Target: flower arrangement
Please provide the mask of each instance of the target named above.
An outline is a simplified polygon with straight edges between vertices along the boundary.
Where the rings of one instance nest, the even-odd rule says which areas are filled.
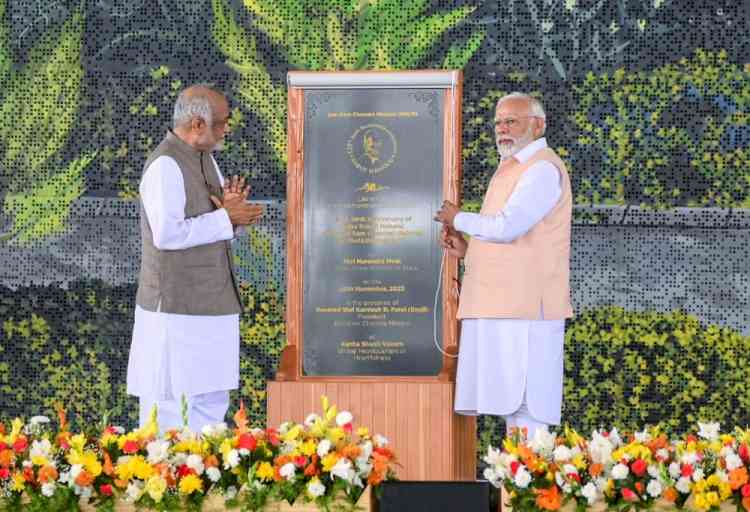
[[[532,440],[516,429],[504,440],[502,449],[489,448],[483,460],[487,465],[483,475],[496,487],[503,487],[509,496],[510,505],[517,510],[613,510],[624,511],[666,508],[714,511],[731,506],[731,510],[750,511],[750,430],[735,429],[732,433],[721,434],[717,423],[699,423],[699,430],[672,441],[658,427],[622,436],[615,428],[609,432],[595,430],[589,439],[566,427],[559,435],[538,430]]]
[[[258,511],[274,500],[295,503],[312,503],[322,510],[328,510],[333,503],[354,506],[368,485],[376,487],[383,481],[394,478],[395,457],[384,437],[370,434],[365,427],[354,431],[352,414],[346,411],[339,412],[323,396],[323,415],[310,414],[302,425],[286,421],[278,429],[249,428],[244,404],[234,416],[234,429],[222,424],[206,427],[199,435],[186,428],[167,431],[160,437],[155,408],[147,425],[131,432],[109,425],[92,434],[70,432],[62,408],[58,412],[59,427],[54,431],[47,417],[34,417],[27,424],[17,418],[8,427],[0,423],[0,510],[76,510],[81,503],[100,511],[112,511],[121,500],[140,508],[163,510],[199,510],[208,495],[223,497],[226,506]]]

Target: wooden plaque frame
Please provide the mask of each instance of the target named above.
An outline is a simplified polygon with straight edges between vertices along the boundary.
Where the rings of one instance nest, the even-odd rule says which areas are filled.
[[[397,452],[405,448],[408,456],[399,474],[401,478],[440,480],[440,479],[475,479],[475,418],[453,414],[453,396],[458,348],[459,326],[456,316],[458,304],[458,260],[443,253],[444,267],[442,282],[442,331],[443,343],[442,368],[436,376],[305,376],[302,365],[304,349],[303,325],[304,231],[304,89],[417,88],[444,89],[443,132],[443,198],[459,204],[461,180],[461,115],[462,71],[423,71],[396,72],[290,72],[288,94],[287,239],[287,291],[286,314],[287,344],[283,351],[275,380],[268,383],[268,422],[272,425],[288,420],[302,421],[305,414],[319,410],[319,395],[326,394],[342,408],[347,408],[360,417],[360,422],[373,428],[382,425],[381,433],[392,439]],[[436,450],[445,454],[436,464],[426,461]],[[348,86],[326,86],[331,83],[341,83],[343,77]],[[313,86],[298,85],[311,82]]]

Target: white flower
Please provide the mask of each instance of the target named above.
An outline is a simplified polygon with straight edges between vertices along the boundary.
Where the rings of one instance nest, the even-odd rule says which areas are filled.
[[[669,474],[673,479],[677,479],[681,474],[681,472],[680,465],[676,462],[672,462],[669,466],[668,471],[669,469]]]
[[[207,437],[214,437],[219,436],[225,433],[227,429],[226,423],[223,422],[212,425],[205,425],[202,429],[202,434]]]
[[[322,496],[325,492],[325,487],[317,478],[312,480],[311,480],[307,487],[307,491],[311,496],[316,498]]]
[[[206,474],[210,481],[212,482],[216,482],[220,480],[221,478],[221,472],[218,468],[211,466],[213,467],[209,467],[206,471]]]
[[[692,476],[694,482],[698,482],[698,481],[703,479],[704,477],[704,471],[700,468],[696,468],[693,473]]]
[[[326,439],[323,439],[318,445],[317,451],[317,455],[322,458],[323,457],[329,452],[331,448],[331,444],[330,440]]]
[[[657,479],[652,479],[648,484],[646,490],[649,495],[654,498],[658,498],[662,494],[663,488],[661,483]]]
[[[651,464],[653,465],[648,465],[647,470],[648,474],[653,478],[659,478],[660,474],[660,470],[659,466],[655,465]]]
[[[331,470],[330,474],[351,483],[355,477],[355,473],[352,467],[351,460],[344,458],[340,458]]]
[[[197,475],[201,475],[205,468],[203,462],[202,456],[196,454],[192,454],[187,457],[186,464],[187,466],[195,471]]]
[[[694,465],[697,461],[698,463],[698,457],[696,453],[694,452],[686,452],[681,456],[680,461],[681,463],[685,464]]]
[[[719,469],[717,469],[715,473],[719,478],[722,482],[728,482],[729,480],[728,474],[724,471]]]
[[[321,420],[320,416],[314,413],[312,413],[308,415],[304,421],[304,425],[308,427],[310,427],[314,425],[316,421]]]
[[[388,445],[389,441],[387,438],[379,434],[376,434],[373,439],[377,447],[384,447]]]
[[[360,449],[361,451],[359,456],[356,461],[358,466],[364,466],[368,462],[370,457],[372,453],[373,447],[372,442],[368,440],[360,445]]]
[[[618,447],[618,446],[622,445],[623,442],[616,428],[613,428],[611,432],[609,434],[608,438],[614,447]]]
[[[350,424],[353,420],[353,416],[350,412],[346,411],[342,411],[337,414],[336,419],[336,424],[340,427]]]
[[[147,451],[147,461],[151,464],[157,464],[167,459],[169,455],[169,450],[170,444],[168,441],[160,440],[155,440],[148,443],[146,447]]]
[[[563,445],[561,445],[554,448],[553,455],[555,462],[561,462],[570,460],[572,458],[572,454],[570,449]]]
[[[565,474],[566,475],[575,474],[579,474],[577,469],[574,465],[570,464],[566,464],[563,466],[563,470]]]
[[[489,465],[496,466],[500,464],[500,457],[501,453],[500,450],[496,449],[489,445],[488,447],[487,455],[483,456],[483,461]]]
[[[80,464],[73,464],[70,469],[70,480],[73,481],[78,477],[83,468],[84,467]]]
[[[67,484],[70,480],[71,482],[70,474],[69,472],[63,472],[59,475],[58,482],[61,484]]]
[[[703,438],[707,440],[714,440],[718,439],[719,435],[720,425],[718,422],[712,423],[704,423],[698,422],[699,427],[698,436]]]
[[[636,441],[640,443],[646,443],[651,440],[651,438],[650,434],[646,431],[641,431],[643,432],[635,432],[634,435]]]
[[[669,454],[668,450],[664,448],[661,448],[656,451],[656,456],[657,460],[661,461],[665,461],[669,459]]]
[[[675,486],[678,491],[683,494],[688,494],[691,488],[690,479],[686,477],[680,477],[677,482]]]
[[[230,500],[234,499],[237,495],[238,491],[236,487],[234,486],[228,486],[224,494],[226,500]]]
[[[141,497],[143,493],[143,489],[142,484],[136,481],[132,481],[128,486],[126,490],[126,501],[133,502],[137,501]]]
[[[224,462],[224,468],[229,469],[234,468],[238,466],[240,462],[240,454],[236,449],[232,449],[228,453]]]
[[[522,488],[527,488],[531,481],[531,476],[528,472],[523,466],[518,469],[514,478],[514,483],[517,487]]]
[[[279,470],[279,474],[284,478],[291,481],[294,477],[296,469],[294,463],[289,462],[283,465]]]
[[[565,0],[565,9],[569,11],[571,11],[576,7],[577,1],[578,0]]]
[[[555,434],[549,432],[543,429],[536,429],[534,436],[530,443],[531,449],[535,452],[542,455],[548,455],[554,450],[556,437]]]
[[[581,494],[587,499],[588,505],[593,505],[597,500],[598,496],[598,492],[596,486],[592,482],[588,482],[585,486],[583,486],[581,490]]]
[[[621,463],[619,463],[613,467],[611,471],[612,478],[618,480],[624,479],[628,476],[629,472],[629,467]]]
[[[595,431],[593,432],[591,441],[588,448],[593,462],[599,464],[606,465],[612,460],[611,455],[614,449],[614,447],[610,439]]]
[[[728,454],[725,459],[726,465],[727,470],[731,471],[740,467],[744,465],[740,457],[736,453],[732,452],[732,453]]]
[[[44,496],[48,497],[52,497],[55,493],[55,487],[56,487],[54,482],[48,482],[44,484],[43,484],[41,488],[41,491]]]
[[[483,472],[484,479],[497,488],[499,488],[500,482],[498,476],[496,472],[492,467],[487,467]]]
[[[33,416],[29,421],[30,424],[35,426],[43,424],[48,424],[52,420],[46,416],[40,415],[36,415],[38,416]]]
[[[541,26],[543,32],[546,33],[550,32],[554,26],[554,22],[552,20],[546,19],[542,21]]]
[[[33,441],[30,449],[29,458],[33,460],[35,456],[36,457],[41,457],[48,458],[51,450],[51,442],[47,439]]]

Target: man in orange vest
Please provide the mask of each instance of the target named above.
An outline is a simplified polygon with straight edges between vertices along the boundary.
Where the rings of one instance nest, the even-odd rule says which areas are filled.
[[[444,225],[440,240],[441,246],[452,256],[465,259],[465,270],[460,294],[458,316],[462,321],[462,327],[454,408],[457,413],[469,415],[487,414],[503,416],[509,431],[512,427],[524,428],[532,439],[538,429],[546,431],[548,426],[559,424],[562,398],[564,323],[572,314],[569,284],[569,271],[572,200],[570,182],[564,163],[547,144],[545,138],[546,116],[540,101],[526,94],[512,93],[500,99],[496,106],[494,122],[497,148],[501,161],[490,182],[479,214],[464,212],[447,200],[434,217]],[[467,243],[462,233],[470,237]]]

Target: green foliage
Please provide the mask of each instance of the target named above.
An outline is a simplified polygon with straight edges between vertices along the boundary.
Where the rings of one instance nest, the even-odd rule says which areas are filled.
[[[698,421],[720,421],[724,426],[747,425],[749,421],[750,397],[746,392],[750,387],[750,338],[728,328],[701,324],[696,317],[685,313],[630,312],[618,307],[607,307],[585,312],[572,321],[566,331],[564,399],[563,420],[584,431],[602,427],[634,430],[649,424],[661,423],[671,431],[686,432]]]
[[[384,0],[377,2],[361,2],[357,0],[305,0],[285,0],[281,2],[268,0],[244,0],[253,31],[247,30],[238,22],[226,0],[212,0],[214,15],[213,38],[237,75],[235,90],[247,109],[255,114],[266,128],[265,142],[270,148],[279,168],[284,168],[286,160],[286,133],[283,113],[286,109],[286,90],[282,82],[274,80],[264,57],[264,53],[258,46],[260,33],[271,43],[274,53],[279,55],[294,69],[317,70],[390,69],[412,69],[425,62],[438,42],[473,12],[474,7],[462,7],[425,16],[430,4],[427,0],[417,0],[406,3],[396,0]],[[462,68],[479,47],[484,37],[484,31],[476,30],[464,41],[454,42],[443,59],[444,66]]]
[[[659,208],[681,205],[694,206],[750,207],[750,130],[748,112],[750,105],[750,71],[727,61],[726,52],[707,52],[698,50],[692,59],[681,59],[677,64],[667,64],[650,71],[629,72],[622,68],[613,73],[589,74],[580,86],[575,87],[578,97],[577,109],[571,113],[570,118],[579,134],[571,152],[576,170],[580,172],[575,189],[577,203],[638,204]]]
[[[67,169],[36,185],[33,189],[14,193],[8,193],[5,199],[4,212],[13,219],[13,226],[2,238],[12,238],[14,242],[23,245],[29,244],[33,242],[64,231],[69,217],[72,203],[83,194],[83,172],[93,158],[93,155],[85,155],[71,162]]]
[[[7,187],[4,212],[15,215],[12,234],[24,242],[59,231],[73,199],[77,198],[83,190],[83,169],[92,158],[84,156],[69,164],[58,177],[61,162],[58,154],[67,142],[76,120],[81,98],[81,84],[83,73],[81,52],[83,28],[83,15],[78,9],[63,25],[47,32],[28,54],[26,64],[18,69],[13,65],[6,26],[0,19],[0,82],[4,86],[0,96],[0,163],[3,181]],[[20,208],[30,206],[39,208],[38,212],[22,212]],[[49,219],[38,219],[40,213],[50,215]],[[4,2],[0,11],[4,11]]]

